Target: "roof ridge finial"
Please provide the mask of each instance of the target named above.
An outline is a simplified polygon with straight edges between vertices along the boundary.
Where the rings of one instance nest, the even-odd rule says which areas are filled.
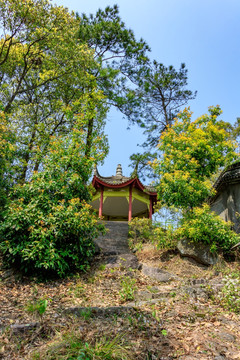
[[[117,166],[116,173],[116,177],[122,177],[123,176],[122,173],[122,168],[121,164],[118,164]]]

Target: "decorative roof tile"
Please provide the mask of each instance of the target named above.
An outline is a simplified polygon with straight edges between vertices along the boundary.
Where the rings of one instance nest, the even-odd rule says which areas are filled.
[[[220,175],[215,183],[213,187],[218,191],[227,184],[237,182],[240,180],[240,161],[237,162],[227,167]]]
[[[122,175],[122,168],[121,164],[118,164],[116,171],[116,175],[113,175],[109,177],[104,177],[100,175],[97,169],[98,168],[95,168],[94,175],[94,177],[101,181],[103,183],[111,185],[122,185],[126,183],[126,185],[135,179],[137,179],[138,183],[140,184],[141,188],[151,193],[155,193],[156,191],[155,187],[151,186],[152,185],[149,186],[143,185],[138,178],[134,178],[128,177]]]

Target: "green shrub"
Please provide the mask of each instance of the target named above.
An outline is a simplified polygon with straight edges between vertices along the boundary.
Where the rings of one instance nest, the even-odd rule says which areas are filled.
[[[137,238],[142,240],[143,241],[149,241],[151,237],[152,233],[152,228],[153,228],[151,219],[146,218],[133,218],[129,223],[129,233],[130,237],[135,239]]]
[[[176,246],[176,242],[174,234],[173,225],[168,225],[165,230],[160,223],[152,223],[151,219],[143,218],[134,218],[129,224],[129,242],[130,248],[138,250],[142,248],[143,243],[151,243],[155,245],[159,249],[174,249]]]
[[[47,270],[62,276],[76,269],[83,270],[94,252],[94,245],[93,240],[102,228],[97,222],[97,218],[92,214],[90,205],[86,204],[91,198],[87,184],[92,168],[92,161],[81,155],[80,143],[73,142],[73,138],[69,139],[62,138],[57,140],[52,140],[51,152],[44,160],[44,170],[40,173],[34,173],[30,182],[23,185],[16,186],[12,195],[14,200],[10,202],[8,209],[5,211],[4,220],[0,225],[0,249],[4,256],[5,263],[17,265],[22,271],[29,272]]]
[[[224,286],[223,287],[217,297],[221,304],[227,309],[234,312],[239,313],[240,313],[240,284],[239,273],[236,274],[232,273],[233,274],[226,275],[223,279]]]
[[[173,227],[170,225],[165,229],[164,229],[160,226],[155,226],[153,232],[153,241],[156,246],[158,249],[167,250],[175,249],[176,247],[176,238]]]
[[[131,249],[137,249],[137,250],[141,249],[143,243],[150,242],[152,241],[152,235],[153,229],[152,222],[150,219],[144,218],[133,218],[129,223],[129,245]]]
[[[217,215],[210,211],[210,207],[206,204],[201,207],[196,207],[189,211],[185,213],[181,221],[181,225],[175,232],[176,237],[179,239],[187,239],[194,242],[199,242],[205,244],[210,245],[212,251],[219,249],[223,251],[223,253],[229,251],[233,245],[240,241],[240,237],[233,231],[231,229],[232,224],[230,222],[226,222]]]

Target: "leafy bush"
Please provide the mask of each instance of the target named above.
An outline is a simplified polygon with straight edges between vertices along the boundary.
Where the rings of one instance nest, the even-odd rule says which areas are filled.
[[[144,218],[133,218],[129,223],[129,245],[131,249],[141,249],[142,245],[142,244],[147,242],[152,241],[152,233],[153,229],[152,222],[150,219]]]
[[[52,151],[44,160],[44,170],[40,173],[34,173],[30,182],[23,185],[16,186],[13,193],[13,200],[5,212],[4,220],[0,225],[0,249],[4,255],[4,260],[9,264],[17,265],[23,271],[27,272],[47,270],[62,276],[76,269],[83,270],[94,252],[94,246],[93,239],[103,227],[97,224],[97,218],[92,214],[90,205],[87,204],[91,197],[87,184],[88,179],[91,173],[92,161],[81,155],[80,141],[77,142],[79,133],[75,132],[76,142],[73,137],[69,138],[52,139]]]
[[[158,249],[167,250],[175,249],[176,247],[176,237],[174,231],[174,229],[172,225],[168,225],[166,229],[163,229],[163,228],[159,226],[155,226],[153,232],[153,241]]]
[[[224,285],[220,292],[217,296],[218,299],[223,306],[229,310],[238,313],[240,313],[240,284],[239,273],[236,274],[232,273],[233,274],[226,275],[223,279],[223,281]]]
[[[175,232],[176,237],[179,239],[187,239],[194,242],[200,242],[205,244],[210,245],[212,251],[217,251],[215,250],[220,249],[224,252],[230,251],[230,248],[240,240],[239,236],[233,231],[231,229],[232,224],[230,222],[226,222],[213,212],[210,212],[210,208],[206,203],[201,207],[195,207],[190,211],[186,212],[181,221],[181,225]]]
[[[151,219],[141,218],[133,218],[129,223],[129,242],[130,248],[138,250],[142,248],[143,243],[153,243],[159,249],[174,249],[176,246],[176,239],[175,241],[173,226],[169,224],[166,228],[163,228],[161,223],[152,223]]]

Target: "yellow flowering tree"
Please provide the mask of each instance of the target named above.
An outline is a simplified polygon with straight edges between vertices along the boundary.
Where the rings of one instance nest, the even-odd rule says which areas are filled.
[[[167,127],[167,130],[161,135],[158,147],[160,154],[160,159],[155,159],[152,164],[153,168],[159,179],[159,183],[157,187],[159,199],[167,206],[174,206],[184,209],[202,204],[206,198],[214,193],[211,181],[211,177],[219,168],[231,163],[236,156],[235,150],[236,146],[235,142],[229,139],[229,135],[217,118],[221,114],[221,110],[218,106],[209,108],[209,114],[205,114],[194,121],[191,120],[192,113],[187,109],[180,113],[171,127]]]
[[[231,224],[226,223],[216,215],[210,212],[210,207],[204,202],[215,192],[210,178],[221,168],[232,162],[238,156],[235,152],[236,144],[224,127],[223,122],[218,120],[218,116],[222,113],[220,107],[209,107],[209,113],[202,116],[193,121],[191,119],[192,113],[187,109],[180,113],[172,126],[167,128],[165,132],[161,135],[158,147],[160,151],[160,159],[155,159],[152,164],[155,172],[159,178],[159,182],[157,186],[158,196],[162,204],[168,207],[174,206],[182,212],[182,217],[179,226],[173,234],[178,239],[186,239],[195,242],[200,242],[209,245],[212,251],[216,251],[219,247],[225,253],[239,240],[238,236],[231,230]]]

